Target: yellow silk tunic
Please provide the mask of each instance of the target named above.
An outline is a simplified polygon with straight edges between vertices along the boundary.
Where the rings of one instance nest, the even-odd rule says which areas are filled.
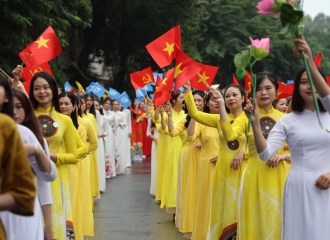
[[[56,168],[57,166],[57,175],[55,180],[51,182],[53,203],[52,204],[52,228],[54,236],[54,239],[64,239],[68,231],[73,233],[72,225],[73,225],[71,200],[70,195],[70,187],[68,169],[67,164],[76,164],[78,160],[77,146],[75,137],[76,130],[70,118],[56,111],[53,107],[46,109],[37,106],[35,113],[39,120],[44,136],[48,143],[51,154],[56,152],[57,156]]]
[[[71,194],[72,208],[72,215],[74,224],[75,236],[75,240],[83,240],[84,236],[83,236],[82,213],[82,206],[81,199],[82,197],[81,192],[85,189],[81,189],[80,174],[81,174],[79,170],[78,163],[83,160],[87,155],[87,151],[86,146],[80,137],[78,131],[75,132],[76,145],[77,143],[78,162],[77,164],[72,164],[68,165],[70,185]]]
[[[94,127],[91,119],[78,117],[78,121],[79,125],[78,132],[80,136],[87,148],[88,156],[81,161],[78,162],[78,166],[80,174],[80,179],[79,180],[82,187],[81,191],[82,217],[83,234],[87,236],[94,236],[94,223],[93,210],[92,212],[93,207],[90,177],[90,157],[92,153],[96,151],[98,146],[98,142]]]
[[[98,160],[97,151],[96,151],[91,154],[90,169],[90,175],[92,196],[96,198],[99,198],[100,196],[99,179],[98,174]],[[97,136],[98,130],[98,126],[95,118],[93,114],[89,113],[85,114],[82,116],[85,117],[91,120],[93,124],[95,131],[95,132]]]
[[[162,198],[163,176],[164,178],[164,168],[167,144],[167,138],[168,136],[163,133],[162,132],[161,130],[160,115],[158,120],[155,120],[154,115],[154,108],[150,106],[149,110],[152,120],[155,124],[156,128],[159,133],[159,136],[157,146],[157,153],[156,160],[157,158],[156,169],[156,184],[155,197],[155,201],[160,201]]]
[[[211,209],[208,230],[208,238],[213,239],[219,239],[221,235],[227,235],[232,232],[236,233],[237,219],[237,200],[239,192],[242,173],[247,162],[243,160],[241,168],[237,171],[230,168],[230,165],[237,152],[245,148],[245,137],[243,136],[236,141],[230,142],[226,142],[223,136],[220,125],[220,114],[209,114],[198,111],[194,103],[194,99],[191,93],[185,95],[186,104],[190,115],[198,122],[204,125],[215,128],[218,130],[220,144],[219,149],[217,162],[214,171],[212,183],[212,188]],[[228,117],[231,121],[245,113],[241,112],[237,117],[228,113]],[[206,235],[198,236],[206,238]],[[205,227],[202,231],[206,232]]]
[[[240,209],[238,225],[238,238],[243,240],[246,239],[263,239],[276,240],[281,239],[281,233],[282,223],[281,219],[282,207],[282,199],[284,186],[290,166],[287,162],[281,161],[276,168],[269,168],[264,161],[260,159],[256,151],[252,129],[247,134],[248,118],[244,115],[237,118],[231,126],[229,120],[220,123],[224,135],[227,140],[231,141],[243,135],[248,135],[249,158],[243,178],[242,187],[242,195],[240,201]],[[272,107],[267,113],[259,107],[261,127],[265,137],[266,137],[278,119],[285,115]],[[283,147],[276,153],[283,154]]]
[[[33,215],[34,207],[34,200],[36,193],[36,191],[32,176],[32,173],[28,159],[15,123],[11,118],[4,114],[0,113],[0,167],[1,171],[0,194],[8,193],[20,204],[22,205],[22,208],[10,210],[12,213],[22,215],[29,216]],[[6,240],[5,230],[0,220],[0,239]]]
[[[168,209],[172,208],[172,209],[176,208],[177,200],[177,192],[178,182],[177,178],[178,174],[178,167],[179,155],[182,145],[182,138],[179,136],[174,137],[170,137],[167,129],[160,132],[167,134],[166,151],[166,155],[164,167],[163,182],[162,192],[161,199],[161,203],[160,207],[162,208],[166,207]],[[180,119],[185,118],[186,115],[183,110],[177,112],[172,109],[172,118],[174,126]],[[167,116],[168,115],[164,114],[166,118],[167,123]]]
[[[199,143],[200,141],[197,137],[193,142],[185,140],[183,142],[179,160],[180,168],[180,179],[177,181],[180,182],[180,191],[178,191],[179,196],[178,197],[180,207],[177,211],[176,217],[176,221],[179,221],[179,231],[183,233],[191,233],[193,229],[196,203],[197,189],[197,179],[198,165],[200,154],[201,149],[194,146],[195,143]],[[180,135],[184,133],[186,138],[186,129],[185,125],[186,121],[186,118],[183,118],[175,125],[174,129],[170,132],[170,136],[172,137]]]

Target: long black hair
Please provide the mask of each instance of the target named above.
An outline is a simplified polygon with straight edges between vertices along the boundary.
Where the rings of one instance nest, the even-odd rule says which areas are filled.
[[[245,107],[246,103],[245,98],[245,90],[241,85],[233,84],[229,84],[229,86],[228,84],[224,90],[223,96],[225,100],[226,92],[227,90],[232,87],[235,88],[239,89],[240,92],[244,99],[242,103],[242,108]],[[230,109],[225,105],[226,111],[228,113],[230,113]]]
[[[15,98],[19,101],[24,110],[25,116],[24,120],[20,124],[30,129],[34,134],[43,148],[45,147],[44,144],[43,136],[38,119],[35,114],[33,106],[28,97],[25,93],[20,90],[16,89],[13,89],[13,93]]]
[[[54,77],[49,74],[50,73],[44,72],[37,72],[33,77],[30,84],[30,91],[29,98],[35,110],[37,108],[39,104],[35,98],[33,93],[34,85],[35,80],[40,77],[47,81],[48,84],[51,89],[53,96],[52,101],[52,105],[55,109],[56,111],[60,112],[58,97],[58,88],[57,83]]]
[[[298,72],[295,78],[294,83],[294,88],[292,98],[292,111],[297,112],[302,112],[304,109],[304,101],[300,94],[299,88],[300,86],[301,78],[302,74],[306,71],[305,68],[304,68],[299,71]],[[323,105],[319,99],[317,99],[318,104],[320,112],[326,112],[326,111]],[[326,77],[324,71],[320,68],[318,68],[318,70],[321,75],[324,79],[326,82]]]
[[[91,107],[88,111],[89,113],[93,114],[96,119],[96,113],[94,105],[94,96],[91,94],[86,94],[84,95],[85,101],[85,105],[87,100],[87,98],[91,98],[93,102],[93,103]],[[86,109],[87,109],[87,105],[86,104]]]
[[[3,86],[5,91],[5,99],[7,99],[3,104],[1,112],[13,118],[14,115],[13,110],[13,94],[11,86],[11,79],[9,79],[6,75],[1,72],[0,73],[0,86]]]
[[[78,105],[78,102],[76,100],[76,96],[69,92],[63,92],[59,95],[59,99],[63,97],[68,97],[70,100],[73,106],[73,110],[70,115],[71,118],[74,126],[77,130],[79,126],[77,116],[75,105]]]
[[[204,107],[203,111],[205,110],[205,106],[206,106],[205,102],[205,98],[206,94],[204,91],[198,90],[194,90],[192,93],[193,97],[195,95],[199,95],[201,98],[202,96],[202,98],[204,102]],[[185,127],[188,128],[189,125],[191,120],[191,117],[188,113],[186,117]]]

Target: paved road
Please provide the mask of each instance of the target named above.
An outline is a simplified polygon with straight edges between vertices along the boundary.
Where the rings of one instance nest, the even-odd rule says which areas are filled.
[[[183,240],[182,234],[177,231],[172,220],[172,215],[159,208],[159,205],[149,193],[150,181],[150,158],[146,158],[143,162],[133,163],[132,168],[128,169],[127,173],[107,180],[107,186],[106,193],[102,194],[101,199],[96,202],[94,214],[95,222],[95,237],[87,239],[104,240]]]

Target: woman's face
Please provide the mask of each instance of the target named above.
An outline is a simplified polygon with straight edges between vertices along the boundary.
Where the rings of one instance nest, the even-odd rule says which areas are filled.
[[[2,110],[3,106],[5,102],[8,102],[8,97],[7,99],[5,89],[4,87],[0,85],[0,113]]]
[[[86,108],[89,109],[91,108],[94,102],[92,98],[91,97],[87,97],[86,100]]]
[[[235,87],[230,87],[226,90],[225,97],[225,102],[227,107],[231,110],[235,109],[242,108],[242,105],[244,101],[244,95],[243,97],[239,89]]]
[[[211,97],[208,103],[208,106],[210,110],[210,113],[213,114],[219,113],[219,106],[217,102],[215,101],[219,98],[212,96]]]
[[[103,109],[105,110],[109,110],[111,106],[111,104],[110,100],[108,100],[104,102],[103,105]]]
[[[275,99],[276,94],[276,90],[275,87],[271,81],[267,78],[263,79],[260,84],[256,90],[256,95],[258,106],[261,108],[266,108],[270,106]]]
[[[286,98],[282,98],[280,99],[279,99],[275,107],[276,109],[284,113],[288,112],[287,111],[288,106],[287,108],[287,102]]]
[[[309,103],[313,102],[312,92],[310,86],[306,72],[304,72],[301,76],[299,87],[299,92],[302,98],[305,103]],[[318,95],[318,94],[316,90],[315,91],[317,97]]]
[[[17,124],[21,124],[25,119],[25,111],[22,105],[21,101],[19,101],[17,97],[15,97],[13,98],[14,108],[14,120],[15,120]]]
[[[139,103],[139,108],[143,110],[145,107],[145,106],[144,102],[140,102],[142,103]]]
[[[183,94],[182,92],[177,98],[178,99],[174,100],[174,106],[180,106],[182,108],[183,103],[184,99]]]
[[[33,88],[33,93],[34,97],[39,104],[45,108],[51,107],[52,105],[53,94],[49,84],[44,78],[40,77],[39,77],[34,81]]]
[[[81,102],[80,107],[82,112],[84,112],[86,109],[86,105],[85,100],[82,99]]]
[[[196,106],[199,111],[203,111],[205,105],[204,103],[204,99],[198,94],[196,94],[192,97],[194,97],[194,101]]]
[[[119,109],[119,102],[117,101],[113,101],[112,105],[112,109],[115,111],[118,111]]]
[[[73,111],[75,107],[72,103],[70,98],[66,96],[65,97],[61,97],[59,100],[59,104],[61,113],[66,115],[69,116],[70,116]]]
[[[96,110],[100,110],[101,106],[100,108],[100,105],[98,101],[94,101],[94,106]]]

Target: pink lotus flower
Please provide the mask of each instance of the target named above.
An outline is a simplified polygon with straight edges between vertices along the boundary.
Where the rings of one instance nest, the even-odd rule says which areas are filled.
[[[257,49],[261,48],[265,51],[269,51],[270,47],[270,39],[268,38],[257,39],[253,40],[250,36],[249,38],[251,42],[251,45],[257,48]]]
[[[258,12],[256,13],[263,14],[275,14],[275,13],[272,9],[272,8],[275,4],[274,0],[261,0],[257,5],[256,7],[258,8]]]

